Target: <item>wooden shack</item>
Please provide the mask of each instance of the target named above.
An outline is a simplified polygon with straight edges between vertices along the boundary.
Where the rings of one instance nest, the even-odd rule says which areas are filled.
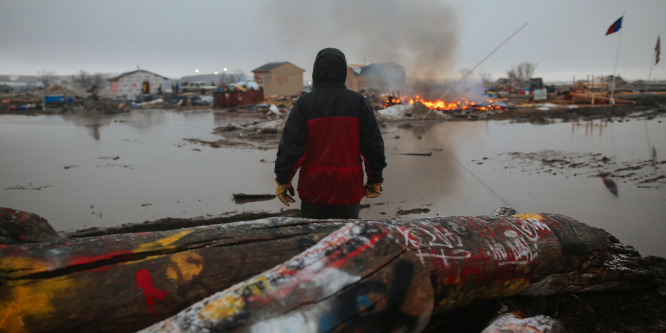
[[[278,95],[285,95],[287,96],[300,95],[303,90],[303,74],[305,70],[287,61],[281,62],[271,62],[252,70],[254,76],[254,80],[263,88],[265,96]]]

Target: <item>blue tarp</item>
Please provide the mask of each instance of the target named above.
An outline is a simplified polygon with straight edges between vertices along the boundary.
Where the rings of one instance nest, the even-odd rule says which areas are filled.
[[[47,104],[53,102],[64,102],[64,95],[45,95],[45,103]]]

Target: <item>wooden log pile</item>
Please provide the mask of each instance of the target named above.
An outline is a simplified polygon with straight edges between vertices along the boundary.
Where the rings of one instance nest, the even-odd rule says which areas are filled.
[[[0,245],[0,327],[9,332],[94,331],[130,332],[143,328],[145,332],[206,331],[242,332],[251,330],[301,332],[393,331],[420,332],[426,327],[433,313],[445,311],[480,300],[520,295],[547,295],[560,292],[632,289],[650,287],[654,282],[637,252],[603,231],[562,215],[542,213],[538,214],[430,218],[401,221],[361,221],[309,220],[297,218],[273,218],[173,230],[54,240],[48,242]]]

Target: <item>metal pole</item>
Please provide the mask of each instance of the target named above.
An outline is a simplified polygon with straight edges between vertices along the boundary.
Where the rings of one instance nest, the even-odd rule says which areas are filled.
[[[470,70],[466,73],[463,76],[459,81],[448,89],[447,90],[439,99],[443,99],[449,92],[450,90],[456,86],[461,82],[479,66],[487,59],[506,43],[528,24],[526,21],[522,26],[513,33],[507,38],[498,46],[484,58],[478,63]]]
[[[461,77],[461,79],[447,89],[444,94],[443,94],[437,99],[443,100],[446,95],[455,87],[461,82],[479,66],[494,53],[512,38],[529,23],[526,22],[500,44],[491,52],[470,70]],[[427,118],[432,110],[431,108],[423,117],[423,119]]]
[[[616,55],[615,69],[614,70],[612,85],[611,89],[610,100],[611,104],[615,104],[613,97],[614,93],[616,76],[617,76],[617,67],[619,59],[620,49],[622,37],[624,29],[620,28],[621,29],[619,38],[618,47]],[[624,10],[621,17],[622,19],[622,25],[624,25]]]

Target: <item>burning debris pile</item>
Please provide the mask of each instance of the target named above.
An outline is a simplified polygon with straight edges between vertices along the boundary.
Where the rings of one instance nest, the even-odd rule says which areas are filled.
[[[507,104],[492,98],[485,98],[485,100],[477,101],[472,101],[463,97],[448,102],[442,99],[434,100],[426,100],[417,95],[413,98],[409,98],[408,103],[409,105],[419,103],[427,107],[432,110],[439,111],[478,111],[501,110],[509,108]]]
[[[382,98],[383,102],[383,108],[378,111],[381,117],[386,120],[393,120],[408,117],[427,119],[448,119],[458,117],[479,117],[481,112],[485,112],[511,109],[513,106],[498,98],[487,95],[472,97],[458,97],[447,100],[441,99],[427,99],[417,95],[412,97],[406,96],[400,96],[400,94],[389,93]]]

